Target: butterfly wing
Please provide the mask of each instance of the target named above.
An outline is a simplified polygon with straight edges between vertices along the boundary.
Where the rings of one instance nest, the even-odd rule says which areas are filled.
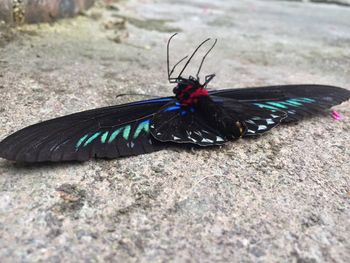
[[[157,140],[165,142],[186,143],[194,144],[202,146],[220,145],[231,139],[237,139],[244,136],[261,134],[269,130],[279,124],[287,115],[285,112],[278,110],[271,111],[269,110],[256,108],[237,100],[220,97],[212,96],[211,99],[205,99],[205,102],[194,107],[183,107],[178,103],[174,101],[164,106],[159,112],[155,114],[151,121],[151,133]]]
[[[321,113],[333,106],[342,103],[350,98],[350,91],[339,87],[320,85],[284,85],[280,86],[273,86],[253,88],[233,89],[214,91],[209,92],[210,95],[224,98],[233,99],[249,104],[254,108],[275,111],[280,110],[284,111],[288,114],[287,118],[283,119],[283,122],[287,122],[299,120],[306,117]]]
[[[278,109],[270,110],[271,109],[260,108],[256,107],[250,103],[229,98],[215,96],[211,96],[212,100],[219,106],[223,108],[231,118],[237,120],[244,126],[244,130],[240,137],[262,134],[277,126],[288,116],[286,112]]]
[[[193,107],[181,107],[180,104],[174,101],[169,103],[162,108],[159,112],[155,114],[151,121],[150,130],[153,137],[162,142],[188,143],[203,146],[216,145],[220,145],[226,142],[227,140],[223,134],[211,123],[207,119],[202,113]]]
[[[0,144],[0,157],[10,160],[26,162],[61,161],[69,161],[74,160],[85,161],[92,157],[103,158],[115,158],[121,156],[136,155],[154,151],[159,149],[159,145],[152,137],[149,132],[149,126],[150,118],[165,104],[173,99],[170,97],[131,103],[86,111],[50,120],[27,127],[5,138]]]

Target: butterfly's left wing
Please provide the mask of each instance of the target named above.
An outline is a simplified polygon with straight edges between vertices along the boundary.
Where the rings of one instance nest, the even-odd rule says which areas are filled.
[[[101,158],[114,158],[122,156],[136,155],[154,151],[159,149],[159,143],[149,134],[149,123],[154,113],[158,111],[163,105],[172,100],[172,98],[162,98],[158,99],[137,102],[91,110],[73,114],[50,120],[27,127],[14,133],[0,142],[0,157],[10,160],[25,162],[66,161],[76,160],[80,161],[84,161],[94,157]]]

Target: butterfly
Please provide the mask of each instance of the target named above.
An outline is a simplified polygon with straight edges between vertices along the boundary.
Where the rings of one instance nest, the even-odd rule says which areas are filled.
[[[149,153],[163,148],[170,143],[179,143],[203,146],[210,146],[221,145],[229,141],[244,137],[255,136],[262,134],[282,123],[297,121],[303,118],[324,112],[325,110],[350,98],[350,91],[339,87],[320,85],[285,85],[208,91],[207,86],[216,74],[207,75],[201,84],[199,74],[206,57],[214,47],[217,39],[203,57],[196,76],[182,77],[184,71],[196,53],[210,38],[202,42],[194,51],[190,57],[186,56],[176,63],[170,71],[169,60],[169,45],[175,34],[169,38],[167,45],[167,69],[169,83],[175,83],[174,96],[157,98],[85,111],[42,122],[25,128],[14,133],[0,142],[0,158],[21,162],[72,161],[85,161],[93,157],[110,159],[119,157]],[[177,77],[172,77],[176,67],[187,58],[187,61]]]

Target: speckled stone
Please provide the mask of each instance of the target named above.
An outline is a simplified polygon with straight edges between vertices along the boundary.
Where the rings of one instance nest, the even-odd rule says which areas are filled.
[[[0,262],[264,262],[350,262],[350,256],[350,178],[350,102],[335,107],[344,117],[341,122],[326,116],[275,128],[270,133],[255,139],[239,140],[218,148],[190,149],[171,147],[156,153],[108,161],[94,160],[84,163],[45,164],[28,166],[0,160]],[[165,44],[172,32],[180,31],[171,46],[171,60],[175,61],[187,54],[201,41],[208,37],[218,38],[218,43],[203,67],[202,74],[217,73],[209,88],[228,88],[277,84],[313,83],[328,84],[350,88],[350,7],[290,1],[230,1],[218,0],[172,1],[132,0],[120,3],[110,2],[108,8],[98,5],[84,16],[48,25],[24,26],[15,31],[0,28],[0,48],[0,140],[16,130],[39,121],[83,110],[136,100],[144,97],[115,97],[122,92],[169,95],[173,87],[166,82]],[[200,60],[200,55],[188,69],[186,74],[195,74]]]

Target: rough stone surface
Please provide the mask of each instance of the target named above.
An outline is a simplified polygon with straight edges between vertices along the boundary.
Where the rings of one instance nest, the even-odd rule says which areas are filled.
[[[98,261],[141,262],[233,262],[350,262],[350,142],[350,102],[335,107],[344,115],[343,121],[335,121],[329,116],[319,117],[292,125],[280,127],[257,139],[242,140],[217,148],[194,149],[170,148],[156,153],[111,161],[93,160],[88,162],[24,166],[0,160],[0,262],[94,262]],[[0,28],[0,139],[20,128],[50,118],[78,111],[139,99],[135,97],[114,98],[119,93],[132,92],[162,95],[169,95],[173,87],[166,82],[165,45],[172,31],[182,31],[172,44],[172,60],[181,58],[208,36],[220,39],[217,46],[207,60],[202,72],[218,74],[210,88],[227,88],[275,84],[318,83],[335,85],[350,88],[350,9],[342,6],[284,1],[236,1],[135,0],[121,3],[110,2],[108,9],[100,5],[82,17],[49,25],[27,26],[17,30]],[[194,61],[187,74],[195,72],[198,65]]]

